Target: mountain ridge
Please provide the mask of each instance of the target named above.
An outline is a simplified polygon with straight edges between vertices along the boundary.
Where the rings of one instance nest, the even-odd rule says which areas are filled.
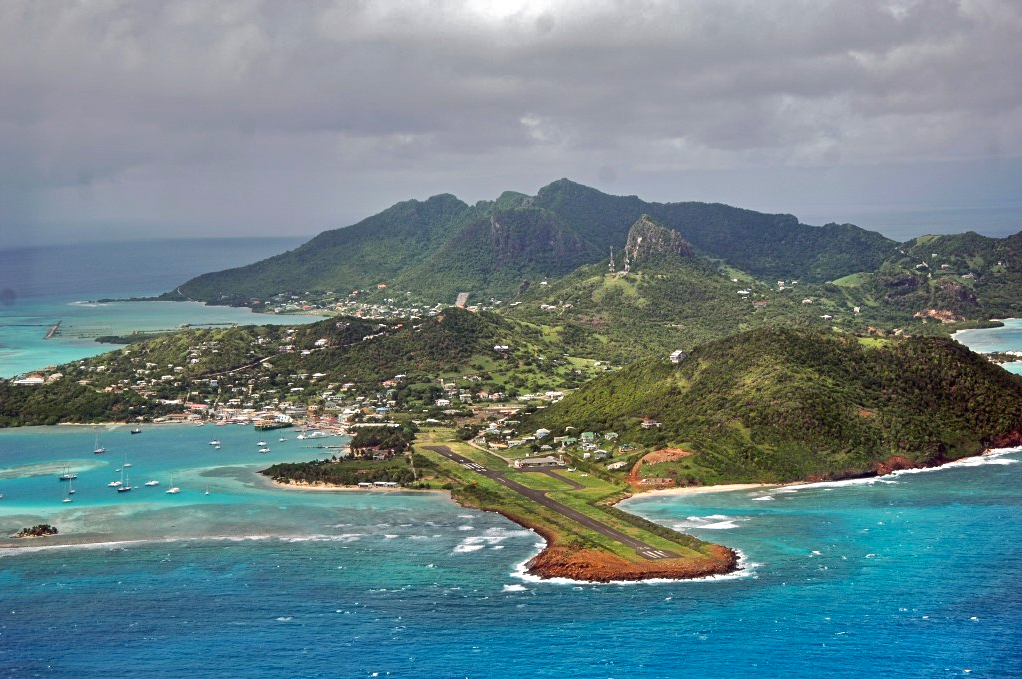
[[[509,229],[525,232],[541,222],[560,233],[563,258],[555,258],[547,275],[560,275],[580,265],[601,262],[610,247],[623,248],[629,228],[645,213],[669,229],[680,231],[699,254],[726,262],[763,279],[778,276],[822,281],[876,268],[894,248],[894,241],[852,225],[818,227],[801,224],[793,215],[771,215],[720,204],[690,202],[658,203],[643,201],[635,196],[613,196],[562,178],[540,189],[535,196],[506,191],[493,201],[480,201],[471,207],[448,193],[421,200],[404,201],[348,227],[323,232],[296,249],[244,267],[205,274],[184,283],[165,299],[194,299],[215,303],[242,304],[278,293],[298,293],[308,290],[368,289],[380,283],[406,280],[425,287],[420,292],[448,300],[466,285],[449,283],[446,276],[460,269],[466,253],[479,253],[488,247],[483,229],[467,228],[500,212]],[[527,277],[543,274],[529,257],[543,254],[526,248],[515,261],[499,261],[516,275],[465,281],[473,283],[472,293],[511,295]]]

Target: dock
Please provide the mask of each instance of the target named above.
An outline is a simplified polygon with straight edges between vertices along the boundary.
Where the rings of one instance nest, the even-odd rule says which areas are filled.
[[[55,336],[58,332],[62,321],[58,320],[56,323],[50,326],[43,339],[48,340]]]

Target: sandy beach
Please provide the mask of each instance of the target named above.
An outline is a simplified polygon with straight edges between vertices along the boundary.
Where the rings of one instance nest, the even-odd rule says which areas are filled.
[[[643,492],[637,495],[660,495],[664,494],[671,495],[689,495],[748,490],[774,488],[786,485],[778,483],[774,484],[747,483],[745,484],[725,484],[709,486],[701,486],[679,487],[660,489],[653,489]]]
[[[267,480],[268,484],[274,487],[291,490],[318,492],[431,492],[441,492],[445,493],[450,492],[438,488],[434,489],[409,488],[397,487],[375,487],[369,488],[353,486],[348,486],[325,484],[314,484],[290,482],[282,482],[274,480]]]

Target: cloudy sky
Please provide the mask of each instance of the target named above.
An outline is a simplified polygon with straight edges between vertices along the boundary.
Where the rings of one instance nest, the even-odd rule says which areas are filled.
[[[608,192],[661,201],[700,200],[797,215],[804,223],[851,222],[896,236],[972,229],[998,236],[1022,229],[1022,6],[1018,0],[713,0],[533,2],[526,0],[342,1],[210,0],[4,0],[0,10],[0,245],[150,236],[309,234],[353,223],[400,200],[450,192],[471,203],[508,189],[530,193],[563,176]]]

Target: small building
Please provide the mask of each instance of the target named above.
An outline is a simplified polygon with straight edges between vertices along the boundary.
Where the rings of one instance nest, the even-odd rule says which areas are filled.
[[[516,459],[513,463],[514,467],[518,469],[540,468],[561,466],[563,464],[559,458],[552,456],[543,456],[541,457],[531,457]]]
[[[681,350],[676,350],[670,354],[670,361],[675,364],[682,362],[686,357],[686,353]]]

